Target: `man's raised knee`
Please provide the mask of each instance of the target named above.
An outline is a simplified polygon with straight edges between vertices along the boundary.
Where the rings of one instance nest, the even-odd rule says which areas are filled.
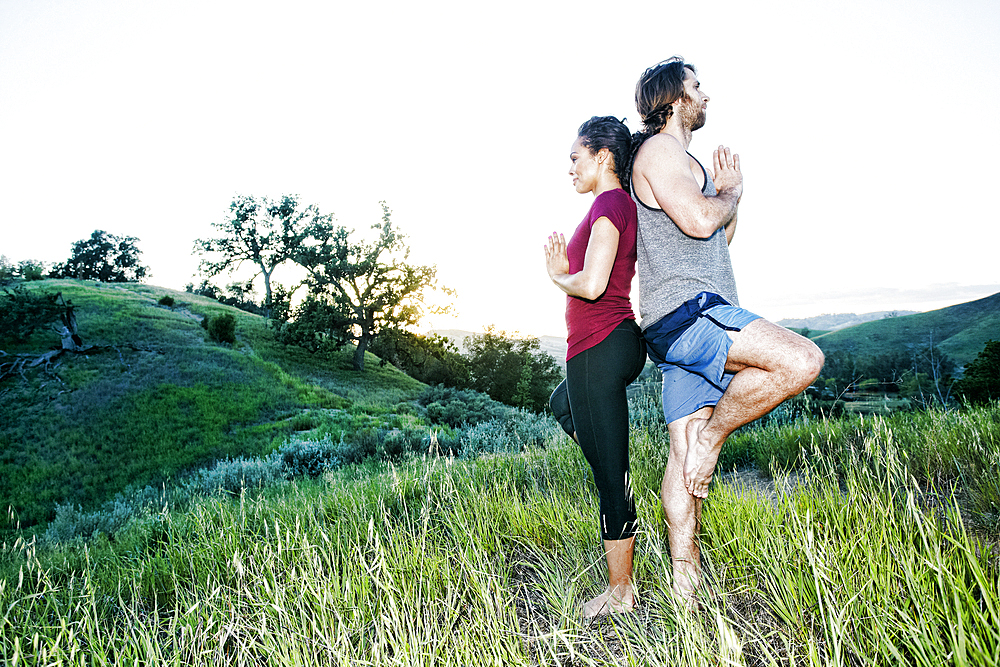
[[[823,353],[817,345],[806,338],[799,355],[797,372],[803,390],[810,385],[819,375],[825,363],[825,357]]]

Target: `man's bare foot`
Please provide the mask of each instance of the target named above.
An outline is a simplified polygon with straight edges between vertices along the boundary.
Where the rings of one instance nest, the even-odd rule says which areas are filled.
[[[698,498],[706,498],[708,494],[708,488],[713,476],[721,446],[715,447],[700,437],[708,422],[706,419],[691,419],[686,425],[686,434],[687,448],[684,466],[684,481],[689,493]]]
[[[613,613],[629,613],[633,611],[634,605],[634,595],[630,586],[623,590],[612,590],[608,588],[600,595],[583,604],[582,615],[584,619],[588,619]]]

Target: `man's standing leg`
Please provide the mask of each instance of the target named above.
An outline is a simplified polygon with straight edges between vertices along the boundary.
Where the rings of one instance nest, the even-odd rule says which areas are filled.
[[[667,465],[661,485],[660,497],[667,523],[673,574],[673,591],[687,606],[693,606],[696,592],[700,585],[700,554],[699,537],[702,499],[692,495],[685,485],[684,466],[687,455],[686,428],[692,420],[706,421],[714,409],[707,407],[668,424],[670,444]]]

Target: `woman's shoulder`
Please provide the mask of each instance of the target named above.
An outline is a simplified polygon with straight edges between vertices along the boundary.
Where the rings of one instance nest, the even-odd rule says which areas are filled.
[[[635,210],[635,204],[630,195],[624,190],[620,188],[617,188],[603,192],[595,198],[595,206],[599,201],[603,205],[608,205],[616,207],[621,206]]]
[[[606,191],[597,197],[595,201],[593,210],[605,212],[600,214],[604,215],[607,212],[613,212],[624,217],[628,221],[634,221],[637,217],[637,212],[636,205],[631,196],[621,188]]]

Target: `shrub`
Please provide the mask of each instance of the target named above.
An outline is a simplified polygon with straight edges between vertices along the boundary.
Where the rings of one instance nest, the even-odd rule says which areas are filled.
[[[492,399],[487,395],[474,390],[465,390],[437,385],[426,389],[417,399],[417,403],[424,408],[424,416],[434,424],[443,424],[453,427],[458,427],[464,424],[473,424],[494,419],[505,419],[517,414],[518,410]]]
[[[314,477],[339,466],[346,462],[354,462],[354,458],[342,439],[336,444],[328,435],[321,440],[315,441],[292,438],[280,448],[278,454],[284,476],[288,478],[303,476]]]
[[[542,447],[550,437],[562,432],[553,418],[549,416],[538,415],[527,410],[516,410],[514,416],[504,419],[493,419],[470,426],[460,438],[461,456],[466,458],[493,453],[516,453],[532,447]]]
[[[9,290],[5,288],[0,295],[0,339],[7,339],[17,342],[26,341],[34,331],[56,321],[73,306],[70,300],[63,304],[59,303],[61,294],[36,291],[29,291],[20,284]]]
[[[213,341],[232,344],[236,340],[235,335],[236,319],[231,313],[223,313],[208,319],[206,327],[210,337]]]
[[[91,539],[100,534],[112,537],[134,519],[163,502],[161,490],[148,486],[139,490],[132,488],[116,495],[115,499],[104,504],[100,510],[85,512],[80,506],[69,503],[56,505],[56,517],[47,527],[44,537],[48,542],[64,542],[79,538]]]
[[[18,270],[23,280],[28,281],[39,281],[44,279],[45,267],[45,263],[35,260],[24,260],[19,263]]]
[[[219,461],[212,468],[199,470],[187,484],[188,491],[203,495],[212,495],[220,492],[237,495],[246,489],[260,488],[266,485],[282,479],[282,460],[274,454],[261,458],[249,458],[241,457]]]
[[[175,305],[175,301],[173,297],[167,295],[158,300],[158,304],[166,307],[171,308]]]

